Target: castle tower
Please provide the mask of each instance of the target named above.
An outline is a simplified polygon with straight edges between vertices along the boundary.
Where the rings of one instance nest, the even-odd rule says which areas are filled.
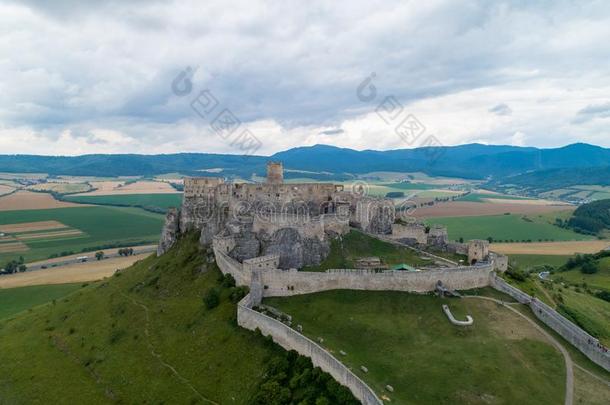
[[[487,261],[489,258],[489,242],[486,240],[470,240],[468,243],[468,262],[472,265],[478,262]]]
[[[267,184],[283,184],[283,164],[280,162],[267,162]]]

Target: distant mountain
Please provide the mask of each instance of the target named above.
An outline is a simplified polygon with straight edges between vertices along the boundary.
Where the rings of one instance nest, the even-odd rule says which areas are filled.
[[[375,171],[414,172],[418,171],[433,175],[453,176],[477,179],[491,178],[502,178],[541,170],[571,168],[590,168],[610,165],[610,149],[586,144],[576,144],[554,149],[541,149],[529,147],[469,144],[449,147],[429,147],[383,151],[367,150],[360,151],[324,145],[295,148],[268,156],[245,156],[225,154],[187,153],[159,155],[87,155],[72,157],[58,157],[23,155],[0,155],[0,172],[42,172],[54,175],[89,175],[93,176],[148,175],[176,172],[192,175],[215,175],[201,170],[223,168],[221,175],[231,177],[249,177],[253,174],[264,175],[266,160],[282,160],[286,168],[317,173],[305,175],[297,172],[286,172],[287,177],[308,177],[320,179],[340,179]]]

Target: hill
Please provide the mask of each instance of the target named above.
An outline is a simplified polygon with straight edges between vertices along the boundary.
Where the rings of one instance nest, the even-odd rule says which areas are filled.
[[[286,172],[286,178],[304,177],[302,171],[308,172],[307,177],[319,180],[337,180],[349,178],[352,174],[362,174],[377,171],[404,172],[422,172],[433,175],[483,179],[491,176],[496,178],[519,174],[530,171],[563,168],[579,168],[607,166],[610,159],[610,150],[588,144],[576,144],[554,149],[542,149],[527,147],[469,144],[465,145],[432,148],[428,147],[382,151],[368,150],[361,151],[325,145],[318,145],[295,148],[268,156],[248,156],[224,154],[186,153],[159,155],[87,155],[70,157],[58,156],[0,155],[0,172],[43,172],[53,175],[98,176],[102,173],[107,176],[154,175],[173,172],[178,172],[190,175],[216,175],[203,170],[220,169],[223,176],[249,178],[253,174],[264,175],[266,160],[282,160],[286,168],[297,172]]]
[[[210,262],[210,253],[200,250],[195,234],[184,237],[170,252],[160,258],[150,257],[108,279],[88,285],[65,297],[0,321],[0,339],[2,346],[0,353],[0,402],[15,404],[46,403],[180,403],[201,404],[234,403],[238,404],[301,403],[324,403],[355,404],[351,394],[319,369],[314,369],[308,359],[284,351],[267,339],[237,326],[235,302],[245,291],[231,286],[230,279],[222,277],[215,264]],[[218,299],[210,305],[209,297],[214,295]],[[206,306],[201,296],[208,297]]]
[[[488,185],[496,189],[503,190],[510,188],[517,188],[520,192],[533,195],[552,190],[581,185],[589,185],[610,186],[610,167],[606,166],[594,167],[559,168],[544,170],[539,170],[512,176],[505,177],[492,182]]]
[[[577,208],[574,212],[571,218],[567,221],[567,226],[581,232],[593,234],[599,234],[606,230],[610,230],[610,199],[606,199],[584,204]]]

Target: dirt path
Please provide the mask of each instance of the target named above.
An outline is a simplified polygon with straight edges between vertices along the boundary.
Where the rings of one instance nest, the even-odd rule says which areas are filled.
[[[602,378],[586,369],[577,364],[574,364],[575,367],[584,372],[593,378],[599,381],[604,384],[610,388],[610,382]]]
[[[534,321],[514,308],[506,304],[500,300],[488,297],[478,296],[464,296],[464,298],[471,298],[489,300],[497,303],[508,309],[527,321],[541,333],[557,348],[564,358],[566,370],[566,384],[565,400],[564,405],[573,405],[574,389],[574,375],[573,370],[574,364],[568,352],[559,341],[558,341]]]
[[[131,301],[135,305],[140,307],[144,310],[145,314],[146,323],[144,332],[148,342],[148,346],[150,350],[151,355],[157,359],[163,366],[167,368],[182,382],[205,402],[217,405],[219,405],[218,403],[205,397],[193,386],[189,380],[184,377],[170,364],[164,361],[161,354],[157,353],[151,339],[149,327],[150,323],[149,309],[146,305],[139,302],[138,301],[122,292],[120,292],[121,295]]]

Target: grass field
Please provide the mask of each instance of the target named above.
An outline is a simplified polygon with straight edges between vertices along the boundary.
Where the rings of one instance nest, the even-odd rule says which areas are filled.
[[[571,319],[582,328],[592,335],[596,337],[606,346],[610,346],[610,303],[592,296],[583,292],[578,292],[573,289],[565,288],[562,293],[564,303],[558,307],[558,311],[567,317]]]
[[[180,207],[182,202],[182,194],[178,193],[172,194],[167,193],[163,194],[136,194],[114,195],[104,195],[88,196],[84,195],[74,196],[69,196],[65,198],[68,201],[90,204],[103,205],[128,206],[143,207],[155,207],[165,209],[172,207]]]
[[[330,350],[373,388],[377,394],[389,397],[392,403],[407,404],[429,404],[450,403],[473,404],[487,403],[526,404],[563,404],[565,374],[563,359],[559,353],[542,339],[542,335],[515,314],[490,302],[475,300],[447,300],[428,295],[418,295],[399,292],[372,292],[337,290],[327,292],[284,298],[265,299],[265,303],[276,307],[293,317],[293,323],[302,325],[304,333],[313,339],[324,338],[323,346]],[[474,327],[463,329],[451,325],[442,311],[441,303],[448,303],[455,316],[460,319],[468,314],[474,317]],[[384,388],[389,384],[395,389],[393,393]],[[368,374],[361,371],[360,366],[368,367]],[[339,355],[340,351],[347,352],[345,356]]]
[[[61,298],[80,288],[83,285],[79,283],[77,284],[68,284],[50,285],[34,286],[5,289],[0,289],[0,320],[7,318],[27,309]]]
[[[33,190],[54,192],[60,194],[77,193],[90,191],[91,187],[88,183],[65,183],[67,182],[59,183],[50,182],[46,183],[42,183],[38,184],[27,188]]]
[[[206,309],[201,298],[204,291],[218,285],[219,271],[213,266],[203,272],[204,259],[195,237],[160,258],[152,257],[106,281],[90,284],[66,298],[22,314],[12,320],[0,322],[0,363],[3,371],[0,375],[0,397],[3,403],[157,403],[204,404],[209,402],[245,404],[261,382],[269,356],[277,351],[252,332],[238,327],[235,322],[236,305],[229,300],[227,288],[223,290],[220,305],[212,310]],[[173,367],[177,375],[167,365]]]
[[[327,258],[318,266],[309,266],[302,269],[305,271],[323,271],[329,269],[340,269],[355,268],[355,259],[366,257],[375,256],[380,258],[382,262],[390,266],[405,263],[415,267],[431,264],[431,261],[422,259],[419,254],[410,249],[394,245],[369,236],[353,229],[352,231],[340,239],[335,239],[331,240],[331,251]]]
[[[163,223],[163,216],[135,208],[78,206],[74,208],[16,211],[3,212],[0,216],[0,225],[10,225],[43,221],[57,221],[66,226],[81,231],[81,235],[67,235],[63,237],[56,236],[48,238],[30,239],[24,241],[29,250],[22,253],[8,253],[0,254],[0,263],[20,255],[24,256],[27,262],[48,258],[52,254],[68,251],[78,252],[84,249],[95,249],[103,245],[119,243],[131,244],[156,243],[160,234]]]
[[[509,260],[516,265],[521,268],[526,269],[536,266],[543,265],[550,265],[558,267],[566,263],[566,262],[570,256],[554,255],[546,255],[524,254],[509,254]]]
[[[470,193],[458,199],[460,201],[478,202],[483,203],[487,199],[493,199],[514,200],[530,200],[530,198],[510,195],[499,194],[493,193],[495,194],[475,193]]]
[[[585,283],[590,287],[596,289],[601,289],[610,291],[610,257],[607,257],[600,260],[600,268],[598,272],[593,274],[583,274],[579,269],[569,270],[571,271],[558,272],[553,275],[553,279],[562,279],[572,284],[580,284]]]
[[[529,240],[533,242],[547,241],[589,240],[593,237],[576,233],[570,230],[558,227],[537,216],[512,215],[503,215],[455,217],[430,218],[426,221],[430,224],[440,224],[448,227],[449,240],[458,240],[461,236],[464,240],[475,239],[486,239],[491,236],[494,241],[512,241],[517,242]]]
[[[94,260],[83,263],[77,263],[53,268],[52,265],[47,269],[23,272],[7,275],[0,276],[0,288],[12,288],[25,286],[73,283],[79,283],[99,280],[113,275],[116,270],[125,268],[131,266],[134,262],[146,258],[150,254],[143,254],[124,257],[118,257],[105,259],[100,261]]]

